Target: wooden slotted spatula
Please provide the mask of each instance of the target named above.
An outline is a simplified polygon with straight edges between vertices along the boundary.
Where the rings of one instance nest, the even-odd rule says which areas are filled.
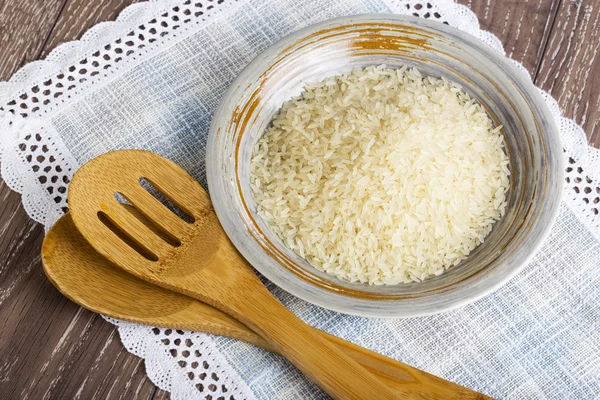
[[[146,281],[197,299],[218,308],[249,327],[335,399],[388,399],[399,398],[386,385],[299,319],[273,297],[260,281],[249,265],[237,251],[221,227],[208,195],[192,177],[175,164],[153,153],[136,150],[124,150],[105,154],[83,165],[75,175],[69,189],[69,204],[75,225],[90,244],[101,254],[126,271]],[[193,219],[192,223],[185,222],[144,189],[139,182],[146,179],[181,210]],[[157,230],[150,228],[114,198],[119,193],[146,217],[156,224]]]
[[[146,282],[120,269],[95,251],[75,227],[70,214],[66,214],[58,220],[46,235],[42,248],[42,260],[45,273],[53,284],[67,297],[76,303],[92,311],[115,318],[159,327],[190,330],[225,336],[250,343],[268,350],[273,351],[268,342],[240,322],[213,307],[194,299]],[[316,331],[345,353],[374,374],[396,393],[407,399],[452,400],[485,400],[486,396],[366,349],[321,331]],[[133,207],[127,206],[132,212],[138,214]]]

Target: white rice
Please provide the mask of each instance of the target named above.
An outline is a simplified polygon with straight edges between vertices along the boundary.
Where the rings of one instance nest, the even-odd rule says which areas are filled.
[[[509,170],[500,127],[495,127],[482,107],[461,90],[460,86],[443,78],[422,77],[418,70],[404,67],[396,70],[379,66],[329,78],[319,83],[307,85],[301,95],[286,102],[256,146],[251,163],[251,184],[259,214],[287,246],[319,269],[343,279],[374,284],[395,284],[422,280],[441,273],[463,260],[489,233],[493,225],[505,212]]]

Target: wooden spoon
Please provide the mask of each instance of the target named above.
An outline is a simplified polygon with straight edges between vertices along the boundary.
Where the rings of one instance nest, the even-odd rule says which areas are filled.
[[[332,396],[339,399],[388,399],[399,398],[386,385],[299,319],[272,296],[232,244],[220,225],[208,195],[198,183],[180,167],[157,155],[146,151],[124,150],[105,154],[85,164],[75,175],[69,190],[69,202],[76,227],[97,251],[123,269],[141,279],[197,299],[225,312],[247,326],[267,341],[272,348],[285,357]],[[194,220],[189,224],[172,212],[141,186],[141,179],[146,179],[181,210]],[[156,225],[156,229],[151,229],[115,199],[118,193]]]
[[[268,342],[241,323],[228,315],[202,302],[151,284],[123,271],[95,251],[77,230],[69,213],[58,220],[46,235],[42,249],[42,259],[45,273],[53,284],[67,297],[76,303],[92,311],[115,318],[160,327],[189,330],[225,336],[246,342],[273,351]],[[389,387],[405,398],[460,400],[458,399],[482,400],[488,397],[437,377],[324,332],[317,331],[353,359],[374,374]]]

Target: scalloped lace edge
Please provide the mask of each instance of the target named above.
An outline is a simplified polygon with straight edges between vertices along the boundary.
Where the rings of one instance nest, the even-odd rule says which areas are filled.
[[[181,368],[177,365],[177,359],[170,355],[167,348],[157,340],[156,336],[144,330],[146,334],[142,337],[139,333],[140,325],[103,316],[104,319],[118,328],[120,338],[127,351],[143,359],[146,365],[146,372],[149,378],[157,387],[170,393],[172,399],[185,399],[194,398],[198,393],[191,383],[184,377],[180,378],[173,377],[173,371],[177,371]],[[193,333],[201,338],[207,353],[202,355],[210,364],[224,373],[218,377],[228,386],[231,395],[242,395],[246,399],[253,399],[254,395],[244,381],[221,354],[210,336],[202,333]],[[153,328],[149,326],[142,326],[148,330]],[[237,381],[233,381],[231,377],[238,377]],[[169,370],[165,370],[165,366],[169,366]]]
[[[60,44],[43,60],[37,60],[29,63],[22,67],[12,76],[8,82],[0,82],[0,105],[6,103],[10,99],[14,99],[21,93],[26,92],[34,85],[45,81],[65,71],[72,65],[77,65],[79,60],[89,57],[96,51],[104,46],[124,37],[138,26],[143,25],[162,14],[170,12],[173,7],[181,5],[181,0],[148,0],[145,2],[132,4],[123,10],[115,21],[107,21],[99,23],[90,28],[80,39]],[[165,43],[159,42],[147,46],[138,57],[124,58],[109,71],[110,76],[97,78],[91,77],[70,93],[71,102],[76,101],[86,88],[93,86],[98,89],[123,75],[137,65],[154,56],[159,51],[163,51],[175,45],[204,27],[206,25],[199,23],[185,25],[167,38]],[[211,17],[209,23],[213,23],[225,17],[250,0],[235,0],[235,2],[221,4],[217,3],[215,11],[219,14]],[[69,103],[64,101],[59,105],[48,105],[44,114],[46,119],[57,113]]]
[[[85,32],[80,39],[63,43],[54,48],[45,59],[33,61],[23,66],[6,82],[0,82],[0,99],[8,98],[16,95],[36,82],[48,79],[100,47],[123,36],[135,26],[142,24],[157,15],[169,11],[167,10],[180,0],[149,0],[144,2],[132,4],[122,10],[116,20],[98,23]]]
[[[35,182],[35,177],[26,160],[19,154],[18,147],[22,138],[28,134],[34,134],[43,129],[46,124],[39,118],[31,118],[27,120],[19,119],[11,121],[4,115],[0,115],[0,131],[5,138],[0,143],[0,176],[9,188],[21,195],[21,202],[27,214],[34,220],[44,225],[46,231],[64,214],[59,207],[55,207],[51,195]],[[66,152],[61,154],[64,166],[74,171],[80,166],[70,153]],[[53,146],[61,148],[66,148],[59,135],[53,135]]]
[[[19,69],[8,82],[0,82],[0,104],[5,104],[10,98],[34,85],[34,82],[41,82],[58,73],[104,44],[123,36],[135,26],[139,25],[169,10],[179,0],[150,0],[143,3],[132,4],[124,9],[115,21],[109,21],[97,24],[91,28],[78,40],[64,43],[56,47],[45,59],[31,62]],[[27,214],[36,221],[44,225],[46,232],[62,214],[61,210],[53,206],[51,197],[38,185],[34,182],[35,176],[26,162],[18,153],[19,140],[30,133],[34,133],[44,125],[42,119],[48,119],[48,115],[41,117],[15,118],[7,112],[0,110],[0,131],[5,137],[0,143],[0,175],[10,189],[20,194],[22,204]],[[146,348],[142,351],[136,351],[135,342],[126,337],[126,328],[134,325],[103,316],[103,318],[117,327],[123,345],[131,353],[143,359],[149,379],[159,388],[169,391],[173,399],[186,399],[198,394],[193,387],[173,374],[179,367],[161,347],[150,349],[150,342],[145,339]],[[206,344],[214,356],[210,356],[213,365],[219,365],[226,375],[221,377],[231,384],[239,394],[248,399],[255,397],[245,382],[231,366],[224,356],[220,355],[212,339],[204,334]],[[143,62],[142,57],[135,62],[125,62],[117,68],[120,72],[114,74],[105,81],[109,81],[131,69],[131,65]],[[66,158],[64,163],[76,170],[79,164],[70,154],[65,154]],[[182,40],[181,35],[167,44],[157,47],[163,50]],[[59,135],[53,135],[54,141],[63,143]],[[187,37],[202,27],[188,30]],[[230,7],[221,17],[226,15],[235,8]],[[164,365],[171,365],[168,371],[164,369]],[[231,377],[237,377],[234,383]],[[214,18],[211,23],[220,19]]]

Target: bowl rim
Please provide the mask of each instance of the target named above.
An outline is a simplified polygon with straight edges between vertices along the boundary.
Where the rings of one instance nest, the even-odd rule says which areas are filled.
[[[477,300],[497,290],[521,271],[531,260],[545,242],[559,213],[564,184],[564,163],[560,135],[551,112],[533,82],[506,57],[483,43],[478,39],[465,32],[438,22],[410,16],[394,14],[362,14],[350,16],[338,17],[307,26],[288,35],[274,43],[252,60],[236,77],[222,98],[213,116],[207,142],[206,171],[209,190],[213,205],[225,231],[241,254],[266,278],[289,293],[311,303],[327,309],[351,315],[386,318],[411,317],[429,315],[461,307]],[[500,65],[507,79],[514,81],[523,88],[531,103],[536,106],[540,118],[544,119],[550,128],[545,134],[556,147],[554,151],[559,155],[554,161],[560,174],[553,186],[549,188],[545,201],[549,206],[547,213],[548,223],[538,228],[538,233],[528,255],[523,258],[522,262],[508,271],[504,271],[499,280],[484,279],[476,285],[466,288],[463,296],[459,299],[450,301],[429,310],[407,310],[400,307],[395,311],[382,312],[379,308],[371,305],[393,300],[377,300],[351,299],[363,303],[363,307],[346,306],[343,301],[330,303],[288,280],[282,278],[267,267],[263,265],[263,261],[247,248],[245,242],[238,237],[242,229],[237,229],[226,221],[234,211],[227,208],[222,200],[226,196],[217,182],[219,174],[216,155],[218,150],[217,136],[222,121],[231,119],[227,108],[238,88],[248,74],[261,65],[266,61],[274,61],[281,50],[293,45],[297,41],[326,28],[345,25],[354,23],[393,23],[410,24],[433,29],[459,39]],[[348,298],[342,294],[329,292],[331,297]],[[260,248],[261,254],[265,252]]]

